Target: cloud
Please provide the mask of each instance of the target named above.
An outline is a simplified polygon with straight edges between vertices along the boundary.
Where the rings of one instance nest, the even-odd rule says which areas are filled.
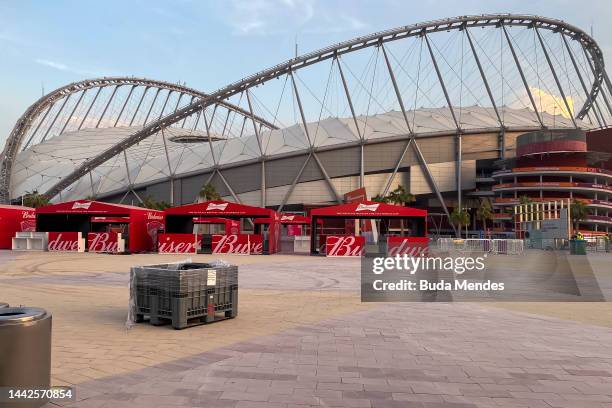
[[[106,75],[107,76],[111,74],[107,72],[102,72],[102,70],[91,70],[72,67],[60,62],[50,60],[46,59],[35,59],[34,61],[35,63],[61,71],[79,75],[84,76],[91,76],[95,77],[102,76]]]
[[[320,4],[315,0],[233,0],[221,3],[220,10],[221,17],[227,24],[233,28],[233,35],[256,35],[265,36],[292,33],[300,30],[310,34],[321,34],[335,32],[350,31],[363,28],[367,25],[357,18],[348,14],[346,10],[336,10],[328,9],[329,3],[324,2]]]

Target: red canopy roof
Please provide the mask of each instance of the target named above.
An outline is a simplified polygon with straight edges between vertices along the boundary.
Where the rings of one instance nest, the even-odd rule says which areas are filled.
[[[269,209],[244,205],[220,200],[203,202],[185,205],[166,209],[165,212],[168,215],[182,215],[205,216],[238,217],[274,217],[275,211]]]
[[[10,205],[0,204],[0,209],[15,210],[28,211],[32,211],[35,209],[34,208],[17,205]]]
[[[281,224],[311,224],[311,217],[295,214],[280,214],[280,220]],[[253,222],[257,223],[269,223],[271,219],[268,218],[264,219],[258,219]]]
[[[419,217],[427,217],[427,211],[425,210],[382,203],[370,201],[363,201],[333,206],[318,208],[311,211],[311,217],[334,217],[357,218],[390,218]]]
[[[36,209],[37,214],[97,214],[120,215],[127,215],[134,211],[142,211],[160,213],[161,215],[161,211],[139,207],[120,204],[102,202],[86,200],[78,200],[74,201],[48,205]]]

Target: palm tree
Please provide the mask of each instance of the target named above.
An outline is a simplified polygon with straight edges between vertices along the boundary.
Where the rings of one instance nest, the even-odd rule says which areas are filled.
[[[485,234],[486,236],[487,226],[487,221],[493,219],[493,214],[491,205],[489,200],[483,200],[481,204],[478,208],[476,212],[476,216],[478,220],[482,221]]]
[[[201,198],[205,201],[218,200],[222,199],[221,198],[220,194],[216,190],[215,186],[210,183],[206,183],[208,184],[203,185],[198,195]]]
[[[523,195],[519,197],[519,201],[521,205],[531,204],[533,202],[531,198],[532,197],[530,197],[526,195]]]
[[[450,215],[450,219],[452,223],[458,226],[458,231],[457,233],[459,238],[461,235],[461,229],[462,225],[469,225],[470,221],[470,216],[467,210],[456,207]],[[466,239],[467,237],[467,231],[466,233]]]
[[[158,201],[149,196],[145,196],[141,204],[142,207],[152,209],[159,210],[163,210],[168,208],[172,206],[168,203],[164,201]]]
[[[402,185],[398,185],[396,189],[390,192],[386,199],[390,202],[396,205],[403,206],[407,203],[414,202],[416,199],[414,195],[406,191]],[[403,218],[400,218],[401,237],[404,235],[404,222]]]
[[[387,196],[383,196],[380,194],[379,194],[375,196],[370,199],[375,202],[384,203],[388,203],[389,200]]]
[[[36,208],[48,205],[50,203],[50,199],[44,194],[40,194],[36,189],[32,191],[27,191],[25,195],[22,198],[22,205],[29,207]]]
[[[585,220],[588,216],[588,212],[587,207],[585,203],[579,200],[574,199],[571,204],[571,217],[574,231],[578,231],[579,225],[580,222]]]

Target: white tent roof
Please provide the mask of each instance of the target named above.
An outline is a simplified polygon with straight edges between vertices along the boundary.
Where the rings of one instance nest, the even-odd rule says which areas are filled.
[[[126,190],[130,183],[135,185],[203,169],[213,166],[213,159],[208,142],[190,144],[171,142],[172,138],[192,131],[171,126],[164,131],[168,153],[166,157],[163,137],[161,133],[152,136],[127,150],[94,170],[62,193],[62,200],[76,199],[118,190]],[[23,151],[17,157],[12,178],[12,196],[16,197],[33,190],[44,192],[63,177],[83,163],[137,131],[139,127],[84,129],[59,135]],[[352,118],[330,118],[308,124],[309,135],[315,147],[331,146],[360,140]],[[267,157],[308,149],[309,143],[302,126],[298,124],[283,129],[261,132],[261,145]],[[214,156],[220,165],[224,165],[258,158],[260,154],[259,144],[254,134],[241,137],[212,141]],[[422,108],[406,113],[415,134],[442,134],[457,131],[448,108]],[[404,135],[408,133],[401,111],[392,111],[387,113],[357,118],[362,134],[366,140]],[[492,108],[474,106],[454,109],[464,131],[487,130],[499,128],[499,124]],[[539,124],[532,110],[503,107],[500,111],[507,129],[540,128]],[[555,127],[573,128],[571,120],[558,115],[554,119]],[[544,123],[553,123],[553,115],[542,113]],[[590,128],[586,122],[578,125]]]

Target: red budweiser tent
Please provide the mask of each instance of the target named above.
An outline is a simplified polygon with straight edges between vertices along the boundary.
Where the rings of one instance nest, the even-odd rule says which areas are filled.
[[[33,208],[13,205],[0,205],[0,249],[12,249],[12,239],[17,232],[28,232],[35,231],[36,223],[35,211]]]
[[[402,219],[408,222],[408,227],[411,237],[398,237],[388,236],[387,245],[389,250],[402,245],[406,248],[406,243],[411,243],[412,247],[417,243],[428,242],[427,235],[427,211],[425,210],[370,201],[361,201],[341,205],[318,208],[311,211],[311,254],[315,255],[319,253],[318,239],[322,240],[318,233],[317,228],[320,220],[331,219],[378,219],[385,220]],[[325,237],[326,255],[331,256],[357,256],[362,254],[365,241],[364,236],[342,235],[331,235]]]
[[[273,210],[219,200],[190,204],[171,208],[165,210],[165,232],[160,238],[160,252],[196,252],[202,248],[206,253],[209,249],[212,253],[229,253],[252,254],[275,253],[278,249],[278,239],[280,231],[279,214]],[[203,235],[193,234],[194,223],[208,218],[222,218],[231,220],[252,219],[267,219],[262,223],[255,223],[255,234],[234,234],[230,233],[222,234]]]
[[[126,205],[86,200],[78,200],[40,207],[36,209],[37,231],[48,232],[49,236],[48,250],[73,251],[84,251],[86,247],[89,252],[142,252],[153,251],[157,243],[157,235],[159,230],[163,229],[163,219],[164,215],[162,211]]]

